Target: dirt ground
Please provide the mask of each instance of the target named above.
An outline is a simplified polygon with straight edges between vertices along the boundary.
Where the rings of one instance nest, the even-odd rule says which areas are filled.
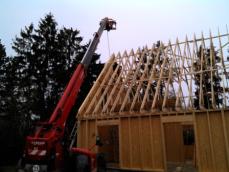
[[[197,172],[197,169],[191,164],[193,163],[190,163],[186,162],[188,163],[182,164],[168,163],[167,165],[167,169],[168,171],[166,172]]]
[[[0,167],[0,172],[15,172],[16,170],[16,168],[11,166],[7,166],[5,167]]]
[[[197,172],[197,171],[192,165],[188,164],[183,165],[179,164],[168,164],[167,167],[168,167],[168,171],[166,172]],[[11,166],[6,166],[8,167],[0,167],[0,172],[15,172],[16,170],[16,168]],[[116,170],[109,170],[106,172],[119,172]]]

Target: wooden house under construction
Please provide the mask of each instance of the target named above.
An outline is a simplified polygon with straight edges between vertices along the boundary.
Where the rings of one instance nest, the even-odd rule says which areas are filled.
[[[120,53],[111,56],[81,107],[77,115],[79,126],[77,141],[78,146],[88,148],[95,144],[96,136],[100,136],[104,146],[94,148],[93,151],[103,153],[109,165],[117,168],[141,171],[167,171],[167,165],[170,163],[176,163],[181,164],[190,163],[200,172],[210,171],[219,172],[229,172],[229,84],[229,35],[228,31],[224,34],[213,35],[210,33],[206,36],[202,34],[199,36],[194,35],[192,39],[186,38],[182,43],[177,39],[175,43],[171,43],[170,41],[166,44],[159,42],[150,48],[145,47],[136,51],[124,52],[122,56]]]

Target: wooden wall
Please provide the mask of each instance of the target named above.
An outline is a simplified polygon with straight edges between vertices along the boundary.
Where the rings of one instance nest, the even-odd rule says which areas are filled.
[[[164,171],[165,165],[164,166],[163,148],[161,126],[161,124],[159,116],[151,117],[150,115],[145,117],[126,117],[115,120],[109,122],[96,120],[82,120],[80,124],[80,129],[78,135],[78,143],[77,143],[79,147],[84,147],[88,148],[95,143],[95,138],[98,133],[98,127],[109,125],[119,125],[119,155],[120,153],[119,162],[119,167],[125,169],[146,170],[153,171],[151,170],[158,171]],[[98,151],[103,149],[94,148],[94,151]]]
[[[165,123],[164,126],[165,139],[166,153],[167,162],[183,162],[184,160],[184,151],[183,140],[182,125],[179,123]]]
[[[148,116],[148,117],[124,118],[121,119],[120,127],[121,133],[120,131],[121,138],[120,136],[121,144],[120,146],[121,160],[120,167],[125,168],[151,170],[157,170],[159,171],[164,169],[163,148],[162,140],[161,123],[159,117],[152,117]]]
[[[208,112],[196,113],[195,117],[196,125],[196,137],[198,157],[198,163],[199,171],[218,172],[218,171],[223,172],[228,172],[229,170],[229,149],[228,145],[229,139],[228,141],[229,135],[229,111],[206,111]]]
[[[77,141],[77,145],[78,147],[87,148],[91,148],[94,144],[95,146],[97,133],[96,121],[94,120],[84,120],[80,122],[78,133]],[[96,146],[92,151],[95,152],[97,152]]]
[[[193,125],[195,134],[195,163],[199,172],[229,172],[229,111],[225,111],[206,111],[189,113],[189,115],[185,118],[180,114],[177,116],[169,116],[165,118],[158,115],[140,116],[130,117],[132,116],[120,117],[113,119],[88,119],[81,120],[80,127],[78,134],[78,146],[88,148],[95,144],[96,135],[98,135],[98,126],[116,125],[118,126],[119,134],[119,167],[123,169],[130,169],[152,171],[166,171],[166,163],[169,159],[167,150],[168,142],[165,138],[169,138],[165,134],[170,132],[169,125],[166,127],[168,122],[178,122],[185,122],[186,118],[189,123]],[[98,152],[99,148],[94,148],[93,152]],[[183,157],[177,157],[178,162]]]

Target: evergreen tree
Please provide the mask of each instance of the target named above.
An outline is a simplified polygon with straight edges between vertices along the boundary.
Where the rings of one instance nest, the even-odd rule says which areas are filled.
[[[3,96],[4,84],[3,79],[4,81],[5,72],[4,68],[5,60],[6,53],[5,52],[5,48],[1,43],[1,39],[0,41],[0,113],[3,113],[4,106],[5,102],[3,102]]]
[[[79,31],[72,28],[67,28],[57,29],[57,23],[52,14],[48,14],[38,23],[38,28],[34,28],[33,23],[20,32],[20,36],[17,36],[13,43],[13,48],[18,55],[14,58],[17,63],[18,67],[16,76],[18,81],[18,91],[17,100],[20,107],[19,113],[24,115],[24,117],[39,117],[43,120],[49,118],[57,103],[64,89],[76,67],[81,60],[86,50],[88,45],[82,45],[82,36],[79,36]],[[101,64],[96,64],[100,56],[95,54],[92,63],[89,67],[86,81],[79,97],[77,103],[81,104],[90,88],[97,77],[101,70]],[[84,97],[82,97],[83,93]]]
[[[140,53],[136,56],[136,60],[134,62],[137,67],[139,67],[136,79],[141,80],[142,75],[144,75],[145,79],[149,78],[151,74],[153,71],[153,64],[155,64],[155,74],[153,75],[157,75],[158,78],[159,76],[159,71],[163,70],[164,72],[169,71],[168,66],[165,65],[163,69],[162,68],[162,65],[165,57],[163,56],[161,48],[161,41],[157,41],[154,48],[154,52],[152,53],[148,53],[147,49],[143,48],[141,53]],[[149,96],[149,102],[146,108],[150,109],[156,92],[157,84],[158,84],[156,80],[149,83],[149,88],[147,93]],[[162,103],[165,91],[165,80],[161,80],[157,97],[157,108],[161,108]],[[148,81],[142,81],[142,87],[140,93],[142,100],[146,92],[148,84]],[[138,83],[137,83],[132,86],[132,95],[135,95],[137,91]],[[135,73],[136,69],[134,69]]]
[[[204,71],[202,75],[202,81],[201,80],[201,74],[197,73],[194,75],[196,88],[195,93],[194,103],[194,107],[199,110],[200,90],[200,82],[202,82],[203,100],[202,102],[204,107],[208,109],[213,108],[213,100],[212,100],[214,97],[216,107],[220,108],[218,107],[223,104],[222,99],[223,89],[221,85],[220,84],[221,80],[222,80],[218,72],[218,70],[212,71],[212,81],[211,78],[211,72],[209,72],[211,69],[211,65],[213,69],[217,69],[217,63],[221,62],[220,61],[220,57],[217,54],[213,45],[211,45],[210,48],[203,48],[201,45],[197,54],[197,58],[194,63],[194,70],[197,72],[201,70],[201,64],[202,66],[202,70]],[[213,84],[213,88],[214,94],[212,99],[212,91],[211,84]]]
[[[16,119],[16,114],[17,110],[16,106],[17,104],[14,93],[16,93],[15,90],[15,80],[14,80],[16,68],[15,69],[14,63],[12,59],[6,56],[5,47],[1,44],[1,40],[0,43],[0,144],[1,142],[0,154],[5,156],[0,156],[0,165],[14,163],[15,159],[19,154],[18,148],[19,148],[22,142],[19,141],[19,137],[20,135],[19,131],[17,127],[20,122],[19,123],[20,119]],[[14,143],[17,142],[17,144]]]
[[[79,31],[72,28],[64,28],[58,29],[57,24],[52,14],[48,14],[42,19],[40,21],[36,29],[32,23],[21,30],[20,35],[15,38],[12,48],[16,52],[16,56],[10,58],[6,56],[5,47],[0,43],[0,116],[4,115],[4,120],[0,120],[0,124],[7,124],[6,126],[0,125],[0,139],[5,149],[0,151],[1,153],[9,155],[4,161],[12,162],[12,158],[21,155],[21,151],[23,147],[24,137],[28,132],[31,125],[32,119],[40,117],[42,121],[48,119],[52,113],[66,85],[86,51],[88,44],[82,44],[82,38],[79,34]],[[75,118],[76,112],[86,96],[103,67],[103,64],[97,63],[100,55],[94,54],[92,62],[88,69],[87,75],[83,86],[78,96],[76,104],[70,116],[70,122],[74,122]],[[16,147],[7,149],[5,145],[13,145]],[[6,137],[8,134],[8,140]]]
[[[6,92],[5,90],[6,86],[5,81],[6,83],[6,76],[7,72],[6,71],[6,67],[8,59],[6,58],[6,54],[4,44],[3,46],[0,39],[0,114],[5,115],[6,99]]]
[[[0,41],[0,60],[5,57],[6,57],[5,47],[4,46],[1,42],[1,39]]]

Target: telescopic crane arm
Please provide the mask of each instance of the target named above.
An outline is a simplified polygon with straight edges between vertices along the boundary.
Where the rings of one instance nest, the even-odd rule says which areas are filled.
[[[116,22],[113,20],[108,18],[104,18],[100,23],[100,27],[96,33],[95,32],[94,37],[87,50],[81,62],[85,67],[86,68],[88,67],[91,61],[93,55],[96,49],[99,42],[101,36],[104,30],[110,31],[111,30],[115,30],[116,28]]]
[[[64,93],[54,111],[49,121],[50,124],[55,123],[58,125],[64,125],[73,106],[76,98],[86,74],[85,74],[88,67],[91,62],[94,53],[96,49],[99,42],[101,36],[104,30],[110,31],[111,30],[115,30],[116,28],[116,23],[113,19],[105,18],[100,22],[100,26],[97,32],[95,33],[93,38],[81,62],[78,66],[71,79]]]
[[[99,29],[94,35],[92,40],[81,62],[77,67],[72,76],[61,97],[48,122],[42,123],[36,127],[36,130],[33,134],[26,137],[26,144],[22,160],[20,164],[24,169],[29,170],[32,168],[44,168],[48,167],[58,169],[62,166],[65,153],[66,140],[63,138],[67,135],[65,129],[66,122],[69,116],[71,110],[75,103],[78,94],[86,75],[87,68],[91,62],[94,53],[96,49],[103,31],[106,30],[108,31],[116,29],[116,23],[113,19],[105,18],[101,20]],[[70,151],[74,153],[81,152],[85,152],[83,153],[92,159],[96,158],[92,152],[81,149],[76,148],[72,148]]]

